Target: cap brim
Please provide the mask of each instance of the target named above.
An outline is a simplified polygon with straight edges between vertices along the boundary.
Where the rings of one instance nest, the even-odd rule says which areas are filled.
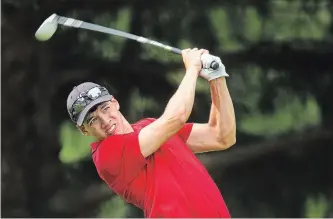
[[[107,95],[100,97],[93,101],[88,105],[85,108],[80,114],[77,122],[77,125],[81,126],[82,125],[87,114],[92,108],[98,104],[99,104],[106,101],[112,100],[112,95]]]

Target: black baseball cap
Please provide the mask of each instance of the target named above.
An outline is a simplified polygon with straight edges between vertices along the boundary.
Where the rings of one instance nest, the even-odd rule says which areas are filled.
[[[90,82],[85,82],[73,88],[67,99],[67,110],[70,116],[71,120],[75,123],[80,126],[83,124],[84,120],[91,109],[95,106],[103,102],[107,101],[112,100],[113,97],[109,93],[107,89],[98,84]]]

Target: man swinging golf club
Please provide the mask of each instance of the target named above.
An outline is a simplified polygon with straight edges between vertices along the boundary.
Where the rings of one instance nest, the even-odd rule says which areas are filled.
[[[235,144],[235,119],[233,105],[226,83],[227,74],[220,58],[209,55],[209,51],[197,48],[181,50],[186,72],[177,90],[169,101],[162,115],[158,118],[143,118],[134,124],[130,124],[121,113],[119,102],[102,86],[89,82],[83,83],[74,88],[69,95],[67,101],[67,107],[70,117],[83,134],[96,137],[96,141],[91,144],[93,161],[99,175],[111,189],[129,203],[133,204],[143,210],[146,218],[166,217],[171,218],[229,218],[230,215],[222,196],[218,188],[204,167],[196,157],[194,153],[223,150]],[[209,81],[212,103],[208,122],[204,124],[192,123],[187,122],[192,110],[198,75]],[[210,69],[209,66],[213,59],[220,64],[217,70]]]

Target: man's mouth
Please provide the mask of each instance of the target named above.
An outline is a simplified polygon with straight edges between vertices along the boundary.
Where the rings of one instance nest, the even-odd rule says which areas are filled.
[[[107,130],[107,134],[110,135],[114,134],[116,128],[116,124],[114,124],[108,129]]]

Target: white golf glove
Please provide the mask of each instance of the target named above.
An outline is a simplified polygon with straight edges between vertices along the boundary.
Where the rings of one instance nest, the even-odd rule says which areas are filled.
[[[199,75],[209,81],[213,80],[220,77],[229,77],[225,70],[225,67],[219,57],[208,54],[204,54],[201,56],[202,68],[199,74]],[[220,63],[219,64],[219,68],[215,70],[211,69],[210,66],[213,61]]]

